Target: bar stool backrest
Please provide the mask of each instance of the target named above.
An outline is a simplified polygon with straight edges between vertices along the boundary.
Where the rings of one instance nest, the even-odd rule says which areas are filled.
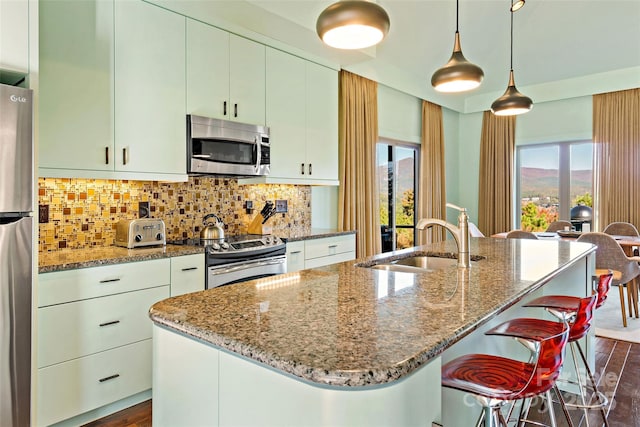
[[[608,274],[603,274],[599,276],[597,287],[596,291],[598,296],[595,308],[597,309],[601,307],[604,303],[608,296],[608,293],[610,289],[613,277],[613,273],[606,273]]]
[[[569,341],[573,341],[581,338],[587,334],[590,328],[596,303],[598,298],[597,293],[581,299],[575,318],[571,324]]]

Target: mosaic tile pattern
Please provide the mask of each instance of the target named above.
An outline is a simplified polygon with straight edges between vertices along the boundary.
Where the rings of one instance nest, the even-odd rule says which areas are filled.
[[[281,185],[239,185],[235,178],[191,177],[188,182],[176,183],[149,181],[49,178],[39,178],[38,205],[49,205],[49,222],[39,224],[39,251],[45,252],[68,248],[78,249],[113,245],[115,240],[115,225],[121,219],[138,218],[138,202],[149,201],[151,217],[165,220],[168,240],[199,237],[203,216],[214,212],[224,222],[226,234],[230,235],[246,233],[253,216],[258,215],[267,200],[283,199],[288,201],[288,213],[277,214],[266,223],[273,227],[273,234],[291,235],[308,233],[311,226],[311,188],[307,186]],[[244,208],[246,200],[252,200],[256,209],[248,215]]]

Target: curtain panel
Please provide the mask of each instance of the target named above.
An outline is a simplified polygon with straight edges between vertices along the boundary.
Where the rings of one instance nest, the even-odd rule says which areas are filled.
[[[445,152],[444,143],[443,116],[441,106],[422,100],[422,121],[420,167],[420,176],[418,190],[417,220],[424,218],[437,218],[446,220]],[[425,231],[419,231],[418,241],[420,245],[444,240],[446,231],[441,227],[434,227]]]
[[[349,72],[342,70],[339,75],[339,179],[340,179],[338,225],[340,230],[357,230],[356,241],[356,257],[372,256],[381,252],[381,239],[379,201],[379,191],[377,187],[376,168],[376,144],[378,140],[377,95],[377,83]]]
[[[610,222],[629,222],[640,228],[640,88],[629,90],[593,95],[594,183],[595,230],[603,230]]]
[[[506,231],[513,229],[513,189],[515,138],[515,126],[516,120],[515,116],[497,116],[486,110],[483,114],[481,141],[479,179],[478,227],[487,236]]]

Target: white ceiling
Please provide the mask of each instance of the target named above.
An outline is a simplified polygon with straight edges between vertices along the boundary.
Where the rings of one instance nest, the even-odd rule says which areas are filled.
[[[390,16],[391,26],[387,38],[375,48],[357,52],[341,51],[323,45],[314,31],[317,14],[334,1],[320,0],[214,0],[219,12],[226,19],[257,33],[307,52],[315,56],[426,99],[431,99],[460,111],[465,110],[465,98],[500,95],[506,89],[509,66],[510,0],[460,0],[459,25],[463,52],[467,59],[482,67],[486,76],[480,88],[468,94],[450,95],[437,94],[430,86],[431,74],[448,60],[452,50],[455,30],[455,0],[377,0]],[[514,14],[514,69],[517,86],[523,93],[525,88],[563,80],[589,76],[597,81],[598,75],[616,70],[629,69],[640,78],[640,0],[527,0],[525,7]]]

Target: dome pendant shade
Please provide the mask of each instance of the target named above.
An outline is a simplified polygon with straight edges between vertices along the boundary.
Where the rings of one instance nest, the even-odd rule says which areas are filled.
[[[510,9],[512,11],[510,12],[515,12],[521,9],[525,4],[525,0],[518,0],[513,3]]]
[[[432,74],[431,83],[436,91],[450,93],[467,91],[479,87],[483,79],[484,75],[483,70],[478,66],[466,60],[461,50],[460,39],[459,32],[456,31],[455,36],[454,49],[451,57],[447,63]]]
[[[378,43],[387,35],[390,25],[389,17],[384,9],[375,3],[364,0],[344,0],[331,5],[322,12],[317,19],[316,28],[319,37],[329,46],[341,49],[361,49],[372,46]]]
[[[507,88],[504,94],[493,102],[491,106],[491,110],[495,115],[502,116],[508,116],[522,114],[531,110],[533,103],[531,99],[519,92],[515,86],[513,70],[510,70],[509,83]]]

